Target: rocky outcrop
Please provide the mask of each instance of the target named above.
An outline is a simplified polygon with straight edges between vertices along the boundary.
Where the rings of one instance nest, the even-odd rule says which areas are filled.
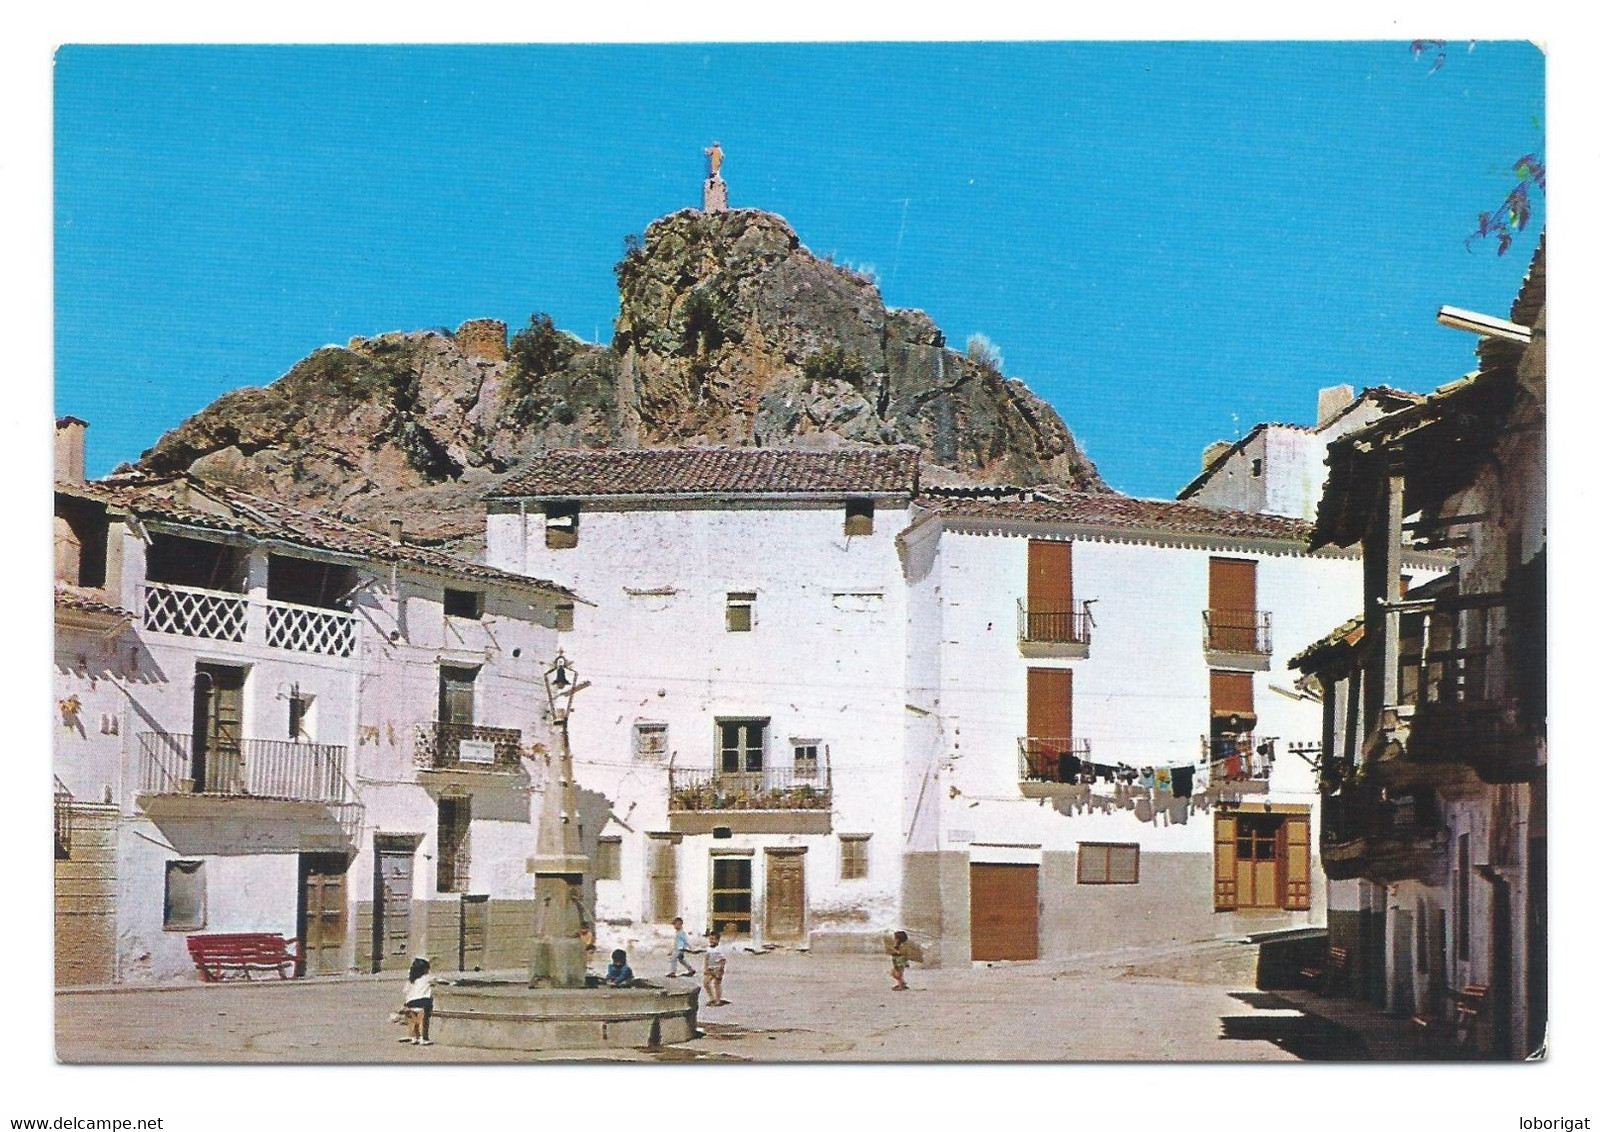
[[[656,221],[616,267],[622,304],[611,348],[586,345],[537,316],[507,344],[504,324],[479,318],[451,332],[392,333],[316,351],[267,388],[235,390],[167,434],[139,462],[153,471],[188,470],[299,506],[327,508],[359,522],[402,512],[414,533],[449,540],[468,552],[482,535],[480,496],[534,452],[550,448],[708,444],[817,447],[910,443],[923,447],[925,460],[978,482],[1051,483],[1082,490],[1104,490],[1100,477],[1056,412],[1018,381],[948,348],[938,327],[921,311],[889,310],[871,279],[811,255],[785,221],[769,213],[745,210],[719,213],[681,212]]]

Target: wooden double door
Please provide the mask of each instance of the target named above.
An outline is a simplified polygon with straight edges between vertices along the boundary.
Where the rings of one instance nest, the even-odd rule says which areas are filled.
[[[1039,866],[1032,864],[971,863],[970,870],[971,959],[975,961],[1027,960],[1039,958]]]
[[[300,882],[299,934],[305,945],[301,975],[328,975],[345,973],[344,949],[348,933],[348,891],[347,876],[349,860],[344,854],[308,853],[300,856]]]

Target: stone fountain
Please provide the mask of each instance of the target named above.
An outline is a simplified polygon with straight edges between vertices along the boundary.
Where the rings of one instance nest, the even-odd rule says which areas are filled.
[[[535,925],[526,983],[468,975],[435,987],[434,1036],[440,1044],[460,1047],[539,1050],[578,1050],[614,1047],[651,1047],[690,1040],[697,1035],[698,986],[675,991],[649,987],[615,988],[589,985],[581,899],[589,866],[579,839],[577,800],[567,724],[574,695],[587,685],[576,683],[576,669],[560,653],[545,674],[550,719],[556,742],[555,762],[546,752],[546,783],[541,802],[535,855],[527,860],[527,869],[534,877]]]

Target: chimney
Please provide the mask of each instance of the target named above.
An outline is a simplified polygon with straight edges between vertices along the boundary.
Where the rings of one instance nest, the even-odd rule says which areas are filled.
[[[85,433],[88,423],[76,417],[66,416],[57,419],[55,423],[54,471],[56,482],[83,483],[85,479]]]
[[[1355,396],[1352,385],[1344,384],[1319,390],[1317,406],[1317,427],[1321,427],[1354,402]]]
[[[389,527],[390,539],[393,544],[400,545],[403,541],[402,537],[403,525],[403,519],[399,518],[391,518],[389,521]]]
[[[1233,446],[1232,442],[1224,440],[1218,440],[1209,445],[1203,450],[1201,464],[1201,472],[1209,471]]]

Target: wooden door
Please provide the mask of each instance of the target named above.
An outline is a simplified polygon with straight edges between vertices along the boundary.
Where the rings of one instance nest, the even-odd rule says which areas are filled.
[[[460,903],[461,916],[459,966],[462,971],[478,971],[483,969],[487,954],[488,918],[488,895],[464,895]]]
[[[69,855],[54,862],[54,958],[55,982],[58,987],[108,984],[114,981],[115,960],[117,882],[116,813],[113,807],[74,810]]]
[[[1029,541],[1028,549],[1027,602],[1027,639],[1037,641],[1072,641],[1076,639],[1073,629],[1072,543],[1060,541]]]
[[[1209,602],[1211,633],[1209,644],[1214,649],[1232,652],[1256,652],[1256,561],[1214,557],[1210,559]]]
[[[237,794],[243,792],[242,734],[243,692],[246,670],[238,666],[197,664],[194,689],[194,719],[192,741],[194,791],[204,793]]]
[[[441,666],[439,682],[439,711],[438,720],[443,723],[470,725],[474,723],[474,691],[477,669]]]
[[[1027,754],[1031,774],[1048,779],[1062,778],[1060,770],[1061,757],[1072,753],[1072,670],[1061,668],[1028,668],[1027,673]]]
[[[711,900],[711,926],[727,935],[749,935],[752,925],[752,857],[713,857]]]
[[[302,854],[301,859],[301,889],[300,934],[304,942],[303,975],[328,975],[344,973],[343,949],[347,932],[347,857],[333,854]]]
[[[1029,864],[992,864],[972,863],[970,869],[971,957],[974,961],[997,960],[1025,960],[1038,958],[1038,866]]]
[[[766,856],[765,915],[765,934],[768,939],[778,940],[795,939],[803,935],[805,924],[805,896],[804,853],[769,851]]]
[[[1219,814],[1214,818],[1214,908],[1218,911],[1231,911],[1239,906],[1238,864],[1237,859],[1237,817]]]
[[[1236,818],[1237,832],[1235,851],[1237,888],[1237,907],[1242,908],[1280,908],[1279,879],[1281,818],[1259,814],[1241,814]]]
[[[1311,897],[1310,856],[1310,824],[1309,817],[1295,815],[1286,817],[1282,826],[1280,847],[1281,871],[1283,886],[1281,907],[1290,910],[1309,910]]]
[[[651,834],[647,840],[647,867],[649,887],[649,903],[648,920],[657,923],[666,923],[681,914],[678,905],[677,868],[677,839],[671,836]]]
[[[379,969],[391,969],[405,966],[409,956],[413,885],[414,847],[379,848],[375,894],[375,960]]]

